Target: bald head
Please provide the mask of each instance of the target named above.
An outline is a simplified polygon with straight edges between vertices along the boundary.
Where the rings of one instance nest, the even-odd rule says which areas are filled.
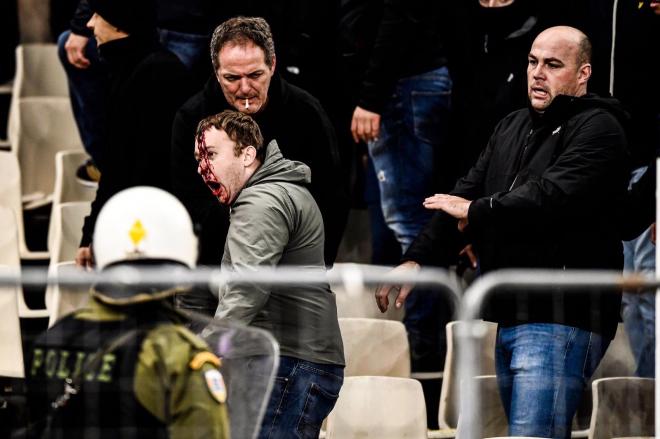
[[[577,63],[579,65],[591,63],[592,51],[592,46],[588,37],[581,31],[579,29],[568,26],[556,26],[547,29],[540,33],[536,40],[543,37],[560,41],[574,49]]]
[[[528,57],[528,93],[531,105],[537,111],[542,113],[557,95],[581,96],[587,93],[587,82],[591,74],[591,44],[585,34],[579,30],[568,26],[557,26],[545,30],[537,36],[533,44]]]

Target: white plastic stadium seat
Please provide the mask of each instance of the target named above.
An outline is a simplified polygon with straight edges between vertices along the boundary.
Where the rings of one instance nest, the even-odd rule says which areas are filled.
[[[48,259],[48,252],[36,252],[30,251],[27,247],[25,237],[25,232],[23,222],[23,210],[21,200],[21,178],[19,166],[16,156],[11,152],[0,151],[0,204],[13,210],[15,218],[15,227],[17,228],[18,244],[20,259],[41,260]]]
[[[339,318],[339,324],[344,346],[344,352],[346,360],[345,376],[360,376],[367,375],[410,378],[410,352],[405,327],[401,322],[395,321],[364,318]]]
[[[8,120],[8,137],[9,143],[14,149],[20,117],[18,110],[18,103],[20,99],[28,97],[58,97],[69,98],[67,77],[57,55],[57,44],[21,44],[16,47],[15,55],[16,59],[16,69],[12,89],[12,100],[10,106]]]
[[[426,411],[423,393],[421,385],[417,380],[406,378],[363,376],[359,377],[346,377],[334,409],[328,417],[327,439],[398,439],[402,438],[419,439],[427,439]]]
[[[459,338],[457,332],[457,328],[463,323],[454,321],[447,323],[446,328],[447,350],[444,369],[444,378],[442,383],[439,410],[439,424],[441,429],[457,429],[459,410],[459,378],[460,372],[458,368],[458,356]],[[486,327],[487,331],[485,337],[482,341],[479,359],[480,368],[479,375],[495,375],[495,363],[494,359],[497,325],[491,322],[482,322]]]
[[[91,202],[82,201],[84,202],[66,202],[54,207],[55,210],[52,213],[53,221],[52,239],[50,249],[50,265],[65,261],[74,261],[76,254],[82,235],[82,228],[85,218],[91,210]]]
[[[654,415],[655,401],[654,397],[655,379],[632,377],[612,377],[595,380],[592,385],[593,391],[593,408],[588,439],[608,439],[613,437],[652,436],[654,432]]]
[[[74,286],[50,285],[47,290],[46,297],[47,307],[50,313],[49,320],[49,327],[62,317],[67,314],[86,307],[89,300],[89,290],[92,285],[78,286]],[[59,276],[64,273],[70,273],[78,270],[73,262],[61,262],[54,265],[49,268],[49,273]]]
[[[17,155],[21,171],[22,182],[21,186],[22,200],[40,205],[51,200],[54,189],[55,175],[55,157],[57,152],[67,150],[83,151],[82,142],[73,115],[68,98],[54,97],[30,97],[20,99],[18,103],[18,111],[20,116],[19,129],[12,151]]]

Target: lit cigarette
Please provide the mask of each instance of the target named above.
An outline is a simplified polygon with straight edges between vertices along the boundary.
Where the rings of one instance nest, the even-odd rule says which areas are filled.
[[[249,109],[249,100],[247,97],[245,100],[245,108],[246,110]]]

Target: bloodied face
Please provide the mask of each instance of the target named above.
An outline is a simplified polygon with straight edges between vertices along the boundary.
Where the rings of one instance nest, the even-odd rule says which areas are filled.
[[[213,194],[222,204],[229,205],[234,201],[250,176],[246,169],[245,165],[249,160],[246,156],[248,147],[242,148],[237,156],[235,142],[229,138],[225,131],[212,127],[204,132],[196,141],[195,156],[198,162],[198,171],[207,186]]]

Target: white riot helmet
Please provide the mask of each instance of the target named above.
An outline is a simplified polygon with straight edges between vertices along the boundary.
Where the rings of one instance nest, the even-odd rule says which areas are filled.
[[[121,191],[107,201],[99,214],[95,227],[93,245],[96,264],[100,270],[112,264],[125,261],[156,260],[179,262],[190,268],[194,268],[197,257],[197,240],[190,217],[185,208],[174,196],[163,190],[154,187],[140,186]]]

